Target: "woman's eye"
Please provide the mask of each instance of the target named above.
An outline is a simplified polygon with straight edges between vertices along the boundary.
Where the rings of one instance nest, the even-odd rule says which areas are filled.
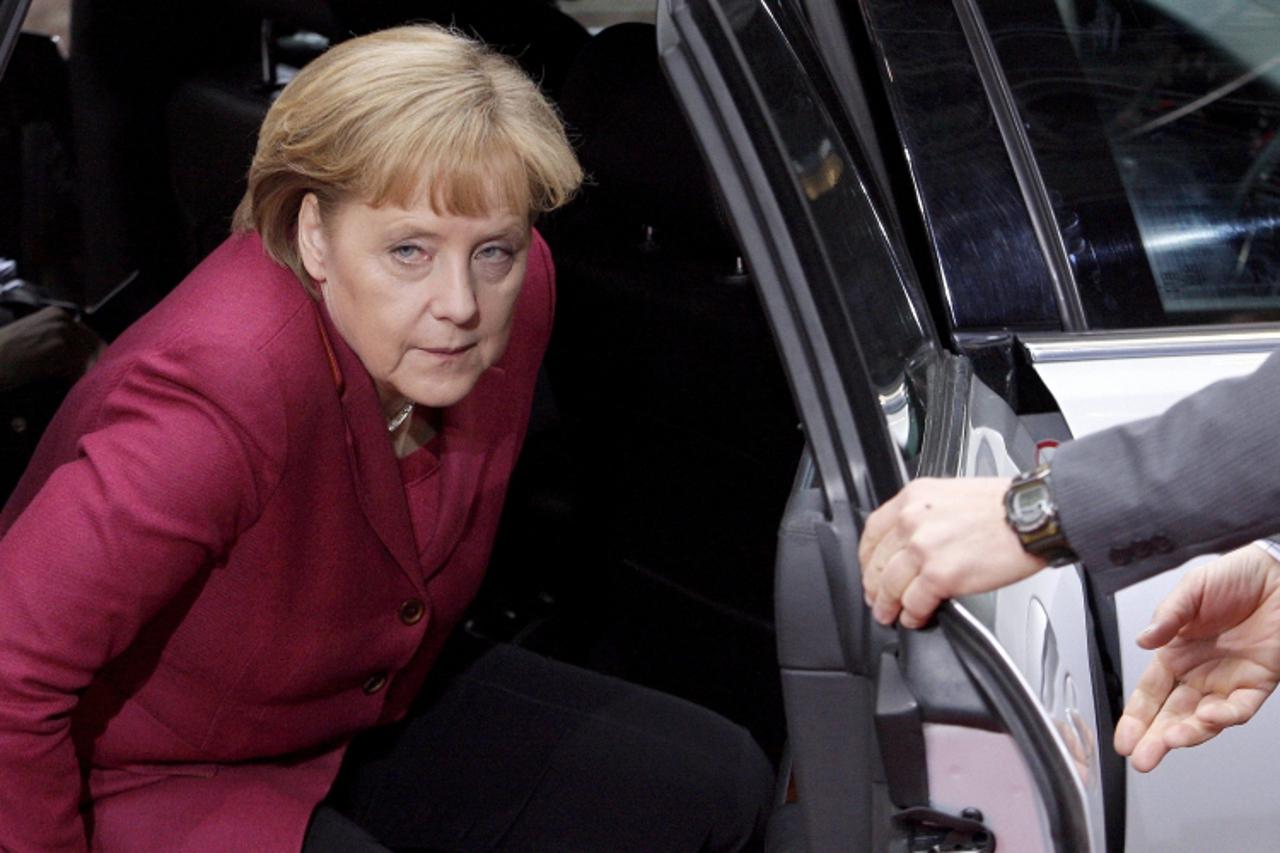
[[[476,259],[486,262],[501,262],[510,259],[513,254],[511,250],[503,246],[497,245],[491,245],[480,248],[475,255]]]
[[[418,260],[423,254],[421,248],[412,244],[401,244],[392,248],[391,255],[397,260],[403,262],[412,262]]]

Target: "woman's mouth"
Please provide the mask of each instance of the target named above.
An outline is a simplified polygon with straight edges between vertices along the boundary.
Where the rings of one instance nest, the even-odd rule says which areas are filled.
[[[451,359],[459,356],[467,352],[475,347],[476,343],[472,342],[467,344],[455,346],[443,347],[425,347],[421,348],[422,351],[442,359]]]

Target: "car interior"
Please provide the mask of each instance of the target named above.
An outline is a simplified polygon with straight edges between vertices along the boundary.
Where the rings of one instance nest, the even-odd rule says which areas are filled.
[[[17,317],[42,300],[70,304],[108,341],[166,293],[227,234],[262,119],[273,97],[299,67],[339,39],[405,21],[429,20],[475,34],[519,60],[561,110],[589,180],[576,200],[538,223],[557,264],[558,311],[522,459],[514,475],[489,576],[465,626],[473,635],[505,641],[661,689],[715,709],[748,728],[775,761],[784,761],[785,733],[773,625],[773,562],[778,527],[805,440],[756,292],[695,144],[659,64],[653,23],[624,22],[592,32],[551,3],[300,0],[126,4],[72,0],[70,60],[46,37],[24,32],[1,86],[0,175],[10,200],[0,215],[0,256],[15,259],[3,304]],[[40,381],[41,406],[6,395],[4,491],[7,496],[68,383]],[[28,421],[20,432],[11,428],[19,410]]]

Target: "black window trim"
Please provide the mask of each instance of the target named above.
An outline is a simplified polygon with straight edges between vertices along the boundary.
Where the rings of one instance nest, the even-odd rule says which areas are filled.
[[[7,66],[18,39],[30,5],[30,0],[0,0],[0,79],[2,79]]]

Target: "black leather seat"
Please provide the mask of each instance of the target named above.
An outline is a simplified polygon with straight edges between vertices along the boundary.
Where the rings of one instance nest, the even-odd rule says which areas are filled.
[[[410,21],[432,21],[474,36],[515,59],[553,100],[557,99],[566,74],[578,52],[590,39],[588,31],[574,19],[558,9],[552,0],[330,0],[341,23],[354,33],[363,33]]]
[[[793,404],[754,285],[741,271],[737,245],[725,223],[697,148],[658,64],[654,27],[636,22],[602,30],[580,54],[561,91],[561,106],[589,179],[580,197],[545,226],[558,268],[559,297],[548,373],[579,465],[584,515],[598,552],[612,568],[621,617],[638,623],[635,634],[618,642],[667,670],[656,685],[691,696],[757,729],[774,725],[776,672],[772,641],[772,572],[775,537],[802,444]],[[744,708],[743,696],[755,695],[761,708]],[[666,677],[683,667],[684,684]]]
[[[70,63],[70,92],[76,147],[77,180],[84,239],[86,302],[94,301],[136,270],[141,276],[131,290],[139,311],[167,291],[193,263],[191,247],[170,181],[170,163],[190,162],[188,151],[172,150],[166,126],[166,107],[181,82],[210,69],[236,64],[253,66],[257,52],[257,22],[253,16],[229,4],[201,2],[175,4],[154,0],[119,3],[74,0],[72,10],[73,52]]]
[[[281,44],[281,38],[302,29],[332,42],[373,29],[413,20],[452,24],[487,39],[507,50],[548,85],[558,85],[575,52],[590,38],[585,29],[549,4],[529,0],[523,3],[465,3],[452,0],[196,0],[190,2],[73,0],[71,89],[82,216],[85,227],[86,299],[91,302],[135,270],[141,270],[139,284],[133,288],[138,314],[161,296],[228,233],[231,215],[241,195],[258,128],[274,90],[263,67],[265,44],[272,59],[297,66],[307,61],[308,50]],[[264,21],[271,23],[264,43]]]

